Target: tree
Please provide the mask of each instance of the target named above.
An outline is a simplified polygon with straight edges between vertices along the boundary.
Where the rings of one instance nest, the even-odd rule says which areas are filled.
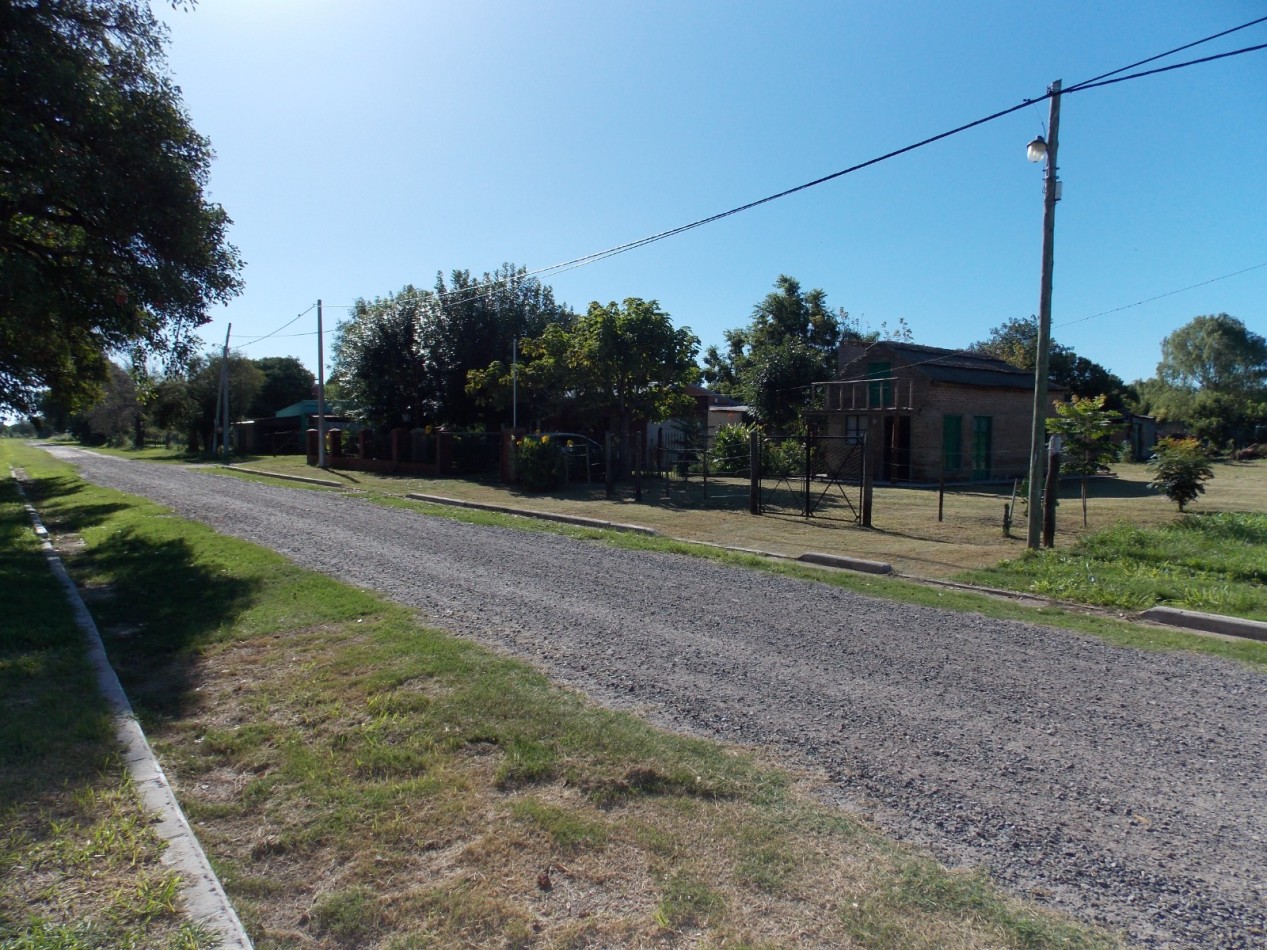
[[[1157,377],[1168,385],[1190,391],[1203,390],[1232,395],[1256,394],[1267,388],[1267,339],[1249,330],[1242,321],[1225,313],[1198,316],[1166,337],[1162,342],[1162,358],[1157,367]]]
[[[592,302],[585,315],[571,325],[550,324],[539,337],[523,340],[519,385],[534,405],[546,409],[547,418],[568,408],[577,416],[600,423],[617,432],[629,444],[634,418],[657,422],[689,409],[691,402],[683,390],[700,376],[695,361],[700,342],[688,328],[675,329],[670,318],[655,301],[627,297],[621,304]],[[468,389],[474,395],[508,392],[511,370],[499,361],[468,375]]]
[[[827,304],[824,290],[803,291],[797,279],[781,274],[774,283],[776,288],[754,307],[748,327],[725,332],[726,350],[711,345],[704,357],[704,380],[718,391],[743,400],[762,424],[779,430],[794,424],[808,401],[811,383],[834,377],[839,345],[844,337],[861,338],[861,332],[843,309],[832,310]]]
[[[700,342],[688,328],[675,329],[668,314],[661,310],[657,302],[627,297],[622,304],[592,302],[585,316],[579,320],[572,331],[567,365],[579,379],[578,395],[612,420],[614,428],[628,445],[634,417],[653,422],[660,421],[689,408],[690,402],[683,389],[698,380],[699,372],[695,362]]]
[[[510,364],[516,340],[539,337],[551,323],[566,327],[575,323],[575,316],[566,306],[555,302],[552,289],[508,262],[497,270],[474,279],[467,270],[453,270],[447,282],[438,274],[434,291],[441,303],[442,315],[437,362],[441,374],[438,419],[453,425],[495,427],[501,420],[510,401],[475,400],[468,392],[468,373],[488,366],[491,357]]]
[[[366,422],[386,428],[423,420],[460,426],[495,425],[509,406],[509,387],[504,394],[495,387],[468,390],[469,372],[488,369],[490,356],[508,366],[516,338],[540,335],[551,322],[569,326],[574,317],[567,308],[555,303],[552,291],[521,269],[505,263],[499,270],[476,279],[467,271],[453,271],[448,284],[438,274],[435,291],[419,291],[410,285],[394,296],[356,303],[349,320],[339,325],[335,342],[335,371],[342,379],[344,396]]]
[[[419,424],[425,419],[434,419],[441,402],[442,381],[440,365],[441,307],[434,294],[407,285],[400,293],[370,301],[356,300],[348,320],[338,325],[333,350],[335,371],[340,378],[343,395],[359,420],[383,429]]]
[[[186,418],[190,452],[198,451],[199,438],[210,452],[216,444],[217,401],[220,397],[221,366],[224,361],[221,355],[197,356],[191,361],[187,393],[189,414]],[[249,358],[230,353],[228,360],[229,423],[245,418],[249,407],[255,400],[263,384],[263,374]]]
[[[1136,408],[1164,420],[1184,422],[1188,433],[1209,445],[1221,447],[1228,443],[1244,443],[1254,439],[1257,429],[1267,422],[1267,339],[1248,330],[1239,319],[1223,314],[1197,317],[1167,336],[1162,343],[1162,359],[1158,365],[1155,379],[1135,382]]]
[[[70,418],[69,431],[82,442],[90,444],[108,444],[114,446],[122,446],[130,440],[138,425],[141,410],[136,383],[126,370],[111,361],[108,366],[108,380],[95,403]]]
[[[1129,390],[1122,379],[1101,365],[1079,355],[1071,348],[1049,339],[1049,380],[1052,384],[1068,390],[1071,395],[1086,398],[1103,395],[1105,407],[1111,410],[1121,411],[1125,409]],[[968,349],[992,356],[1025,370],[1034,370],[1037,356],[1038,322],[1036,316],[1025,318],[1013,318],[994,328],[987,339],[973,343]]]
[[[108,354],[137,346],[181,359],[193,351],[195,329],[207,321],[207,308],[239,293],[241,261],[226,239],[229,217],[203,195],[212,154],[208,142],[190,127],[177,88],[164,73],[162,28],[142,0],[0,0],[0,407],[27,412],[47,387],[71,408],[84,402],[109,378]]]
[[[263,380],[259,393],[250,407],[248,415],[253,418],[272,416],[278,411],[301,401],[312,398],[313,388],[316,381],[313,373],[309,370],[296,357],[265,357],[252,361],[262,374]]]
[[[1087,496],[1088,478],[1099,470],[1100,466],[1113,459],[1116,454],[1113,436],[1118,423],[1117,414],[1105,410],[1105,396],[1083,397],[1074,395],[1069,402],[1058,401],[1053,404],[1057,415],[1046,420],[1047,431],[1061,436],[1064,443],[1061,453],[1063,466],[1066,471],[1081,476],[1081,497],[1084,528],[1087,523]]]
[[[1148,464],[1155,474],[1149,485],[1166,493],[1168,498],[1176,503],[1180,512],[1184,512],[1186,504],[1196,499],[1205,490],[1203,482],[1215,477],[1207,456],[1198,439],[1188,438],[1184,439],[1164,439],[1157,444],[1155,456]]]

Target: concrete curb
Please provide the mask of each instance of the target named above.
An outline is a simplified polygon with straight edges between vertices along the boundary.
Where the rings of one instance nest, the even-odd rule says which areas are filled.
[[[807,552],[797,557],[798,561],[836,568],[846,569],[854,571],[875,574],[890,574],[894,572],[893,566],[887,563],[848,556],[814,552]]]
[[[227,464],[222,464],[221,467],[227,470],[268,477],[317,485],[328,487],[341,488],[345,487],[343,483],[334,480],[278,473]]]
[[[1230,636],[1263,641],[1267,641],[1267,622],[1239,618],[1160,606],[1146,609],[1139,616],[1143,619],[1162,624]]]
[[[646,536],[658,536],[658,532],[646,527],[591,518],[519,509],[509,506],[468,501],[418,493],[406,493],[405,498],[431,503],[519,516],[585,527],[639,534]]]
[[[35,508],[30,504],[15,472],[15,482],[51,570],[63,586],[79,626],[86,636],[90,661],[95,671],[99,688],[112,712],[117,740],[123,748],[123,756],[145,808],[157,816],[155,831],[168,844],[160,859],[180,874],[183,881],[181,893],[189,916],[218,934],[221,947],[227,950],[252,950],[253,946],[177,801],[174,793],[144,734],[127,697],[109,661],[98,630],[74,583],[56,552]]]

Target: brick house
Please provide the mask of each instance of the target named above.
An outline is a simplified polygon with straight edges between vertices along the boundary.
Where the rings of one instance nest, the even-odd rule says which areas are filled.
[[[876,480],[934,482],[943,476],[949,481],[1024,478],[1028,470],[1033,406],[1033,373],[987,355],[883,340],[874,344],[844,343],[839,350],[837,379],[814,384],[814,407],[806,418],[823,436],[871,436],[870,465]],[[1052,397],[1059,399],[1066,391],[1053,386]]]

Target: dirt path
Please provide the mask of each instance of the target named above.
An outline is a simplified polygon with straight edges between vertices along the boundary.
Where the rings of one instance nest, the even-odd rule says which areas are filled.
[[[774,748],[827,772],[842,805],[866,811],[895,836],[925,844],[951,863],[983,865],[1012,890],[1127,932],[1145,946],[1258,947],[1267,941],[1267,677],[1220,660],[1185,654],[1150,654],[1051,629],[875,600],[821,585],[735,569],[684,557],[624,551],[553,536],[477,527],[372,505],[341,495],[267,486],[215,475],[58,449],[93,481],[154,499],[219,530],[272,547],[298,562],[416,607],[432,622],[528,659],[608,705],[632,708],[677,729]]]

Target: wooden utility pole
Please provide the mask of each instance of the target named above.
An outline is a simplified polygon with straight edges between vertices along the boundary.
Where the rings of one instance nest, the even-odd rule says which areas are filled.
[[[318,349],[318,467],[322,469],[326,468],[325,449],[325,414],[323,338],[323,318],[322,299],[317,301]]]
[[[1028,504],[1027,547],[1037,550],[1040,545],[1043,521],[1041,499],[1047,406],[1054,240],[1055,207],[1058,199],[1057,154],[1061,93],[1061,80],[1056,80],[1050,87],[1049,137],[1046,143],[1046,170],[1044,186],[1044,208],[1042,262],[1030,458],[1028,481]]]
[[[231,322],[226,331],[226,336],[222,354],[222,362],[220,378],[220,396],[217,407],[217,417],[221,422],[221,450],[227,461],[229,454],[229,382],[228,369],[229,343],[231,331]]]

